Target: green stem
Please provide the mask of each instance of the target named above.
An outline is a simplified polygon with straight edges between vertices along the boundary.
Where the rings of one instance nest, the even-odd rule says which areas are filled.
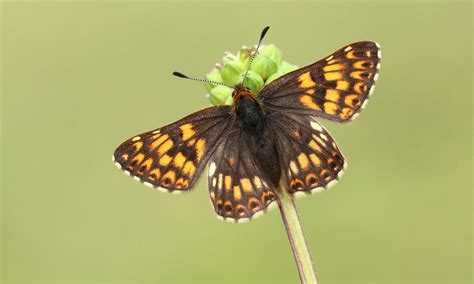
[[[287,233],[298,270],[301,282],[302,283],[317,283],[316,273],[308,247],[305,239],[304,234],[296,207],[292,196],[287,191],[284,184],[281,184],[278,196],[278,204],[284,225]]]

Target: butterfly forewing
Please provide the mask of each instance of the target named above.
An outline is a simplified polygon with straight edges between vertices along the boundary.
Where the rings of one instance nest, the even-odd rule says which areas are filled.
[[[113,155],[116,165],[126,173],[149,186],[164,189],[171,192],[182,192],[192,188],[206,164],[211,154],[227,132],[231,119],[229,106],[219,106],[205,109],[192,114],[170,125],[134,136],[123,143],[117,148]]]
[[[215,212],[221,217],[239,222],[246,221],[268,208],[276,199],[276,195],[272,184],[264,171],[260,167],[251,143],[252,138],[236,123],[232,132],[219,146],[211,158],[209,164],[208,186],[211,200],[213,204]]]
[[[351,44],[340,49],[323,59],[313,64],[294,71],[277,79],[264,88],[259,94],[267,109],[276,111],[295,112],[299,114],[308,114],[339,122],[344,122],[355,118],[358,113],[366,103],[369,96],[373,91],[375,80],[377,80],[381,54],[377,43],[365,41]]]
[[[276,137],[275,141],[278,150],[280,162],[285,179],[287,190],[291,193],[308,193],[312,191],[318,191],[329,187],[340,177],[345,167],[345,160],[329,133],[318,123],[309,116],[305,116],[288,113],[279,118],[271,121]]]

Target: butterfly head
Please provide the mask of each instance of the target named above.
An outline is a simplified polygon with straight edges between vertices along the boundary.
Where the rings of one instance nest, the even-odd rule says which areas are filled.
[[[255,97],[256,95],[247,87],[240,85],[236,85],[232,94],[232,99],[233,97],[234,102],[239,100],[242,96],[248,96]]]

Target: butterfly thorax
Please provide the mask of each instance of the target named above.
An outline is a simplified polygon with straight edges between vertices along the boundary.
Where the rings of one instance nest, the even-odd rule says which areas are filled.
[[[258,134],[263,130],[264,116],[263,112],[254,94],[246,89],[238,89],[234,92],[234,107],[236,115],[241,122],[248,131],[254,134]]]

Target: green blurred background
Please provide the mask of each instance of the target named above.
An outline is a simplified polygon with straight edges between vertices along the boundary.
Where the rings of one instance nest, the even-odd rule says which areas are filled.
[[[170,73],[176,69],[199,77],[207,73],[226,51],[235,52],[242,45],[254,45],[263,26],[272,26],[265,42],[275,44],[283,50],[285,60],[301,66],[311,63],[344,45],[358,40],[374,40],[381,44],[383,52],[381,72],[374,96],[360,117],[348,125],[326,124],[350,163],[342,181],[332,190],[296,201],[321,283],[468,283],[472,276],[472,4],[468,2],[319,2],[207,2],[197,3],[110,1],[40,2],[2,2],[2,169],[2,264],[2,278],[5,283],[295,283],[299,281],[287,238],[277,209],[248,224],[238,225],[219,221],[213,214],[204,178],[191,194],[175,196],[149,189],[122,174],[111,162],[111,154],[117,145],[134,134],[161,126],[208,105],[203,85],[172,77]]]

